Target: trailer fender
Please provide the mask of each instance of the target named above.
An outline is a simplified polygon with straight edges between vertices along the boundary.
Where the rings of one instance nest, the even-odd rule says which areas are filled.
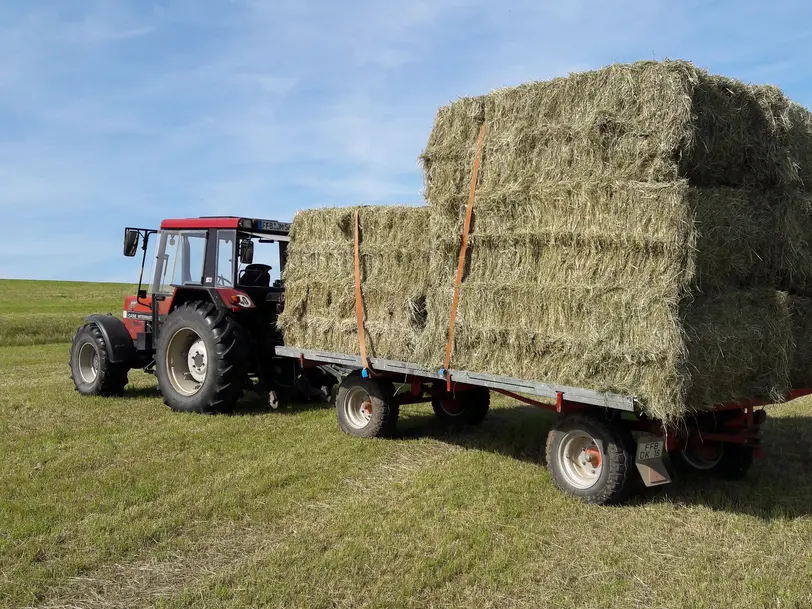
[[[136,357],[136,353],[132,339],[126,327],[122,321],[111,314],[95,314],[85,318],[85,322],[95,324],[100,330],[107,345],[109,361],[112,363],[129,363],[135,361]]]

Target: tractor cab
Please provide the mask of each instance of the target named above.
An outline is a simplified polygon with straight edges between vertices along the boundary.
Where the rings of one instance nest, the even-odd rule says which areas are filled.
[[[141,280],[139,284],[139,297],[145,297],[141,289],[149,294],[173,295],[177,289],[200,288],[208,289],[265,288],[264,293],[281,291],[281,273],[285,263],[290,224],[277,221],[231,217],[200,218],[163,220],[159,232],[153,229],[125,228],[124,251],[125,256],[135,256],[140,241],[144,252]],[[151,274],[144,278],[145,263],[150,239],[155,234],[157,241]]]
[[[122,319],[107,315],[91,315],[75,336],[71,354],[71,375],[80,393],[99,395],[119,392],[127,382],[127,370],[140,367],[157,376],[164,401],[175,410],[209,412],[232,406],[246,388],[267,394],[272,405],[292,392],[304,376],[286,359],[275,355],[275,347],[282,344],[282,336],[275,323],[285,301],[281,274],[286,263],[290,224],[273,220],[233,217],[203,217],[163,220],[159,230],[129,227],[124,232],[124,256],[133,257],[142,249],[141,269],[137,293],[125,298]],[[149,251],[153,251],[151,270],[146,274]]]
[[[124,255],[135,256],[140,242],[143,252],[141,273],[137,295],[126,298],[123,315],[125,325],[133,339],[147,347],[150,340],[155,340],[161,318],[186,301],[202,299],[235,312],[265,312],[272,323],[283,301],[283,289],[280,277],[285,264],[290,224],[278,221],[232,217],[205,217],[199,218],[163,220],[159,229],[125,228]],[[144,276],[151,237],[155,240],[151,272]]]

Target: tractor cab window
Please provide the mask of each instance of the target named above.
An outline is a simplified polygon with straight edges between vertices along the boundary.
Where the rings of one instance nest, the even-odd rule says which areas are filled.
[[[245,240],[249,239],[254,243],[253,259],[251,263],[243,263],[238,257],[238,285],[246,287],[268,287],[272,285],[275,279],[279,279],[279,253],[278,242],[262,235],[247,233],[239,233],[238,238]]]
[[[217,253],[217,268],[216,287],[234,287],[234,271],[235,267],[234,262],[236,232],[233,230],[221,230],[218,232]]]
[[[202,285],[206,244],[206,231],[163,231],[161,235],[155,261],[155,269],[152,289],[152,293],[168,294],[173,292],[173,285]]]

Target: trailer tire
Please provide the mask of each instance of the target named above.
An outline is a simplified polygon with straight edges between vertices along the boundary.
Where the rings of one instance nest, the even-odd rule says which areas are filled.
[[[389,437],[394,433],[400,409],[394,402],[394,388],[391,382],[351,376],[344,379],[339,386],[335,402],[338,425],[341,431],[349,435],[362,438]]]
[[[628,431],[597,416],[588,414],[572,414],[562,417],[548,434],[546,446],[547,467],[553,480],[560,490],[592,504],[615,504],[624,500],[631,490],[634,470],[633,454],[628,448],[633,444]]]
[[[744,478],[752,465],[754,460],[754,449],[740,444],[728,443],[721,443],[722,452],[718,459],[702,464],[682,450],[669,453],[672,467],[678,472],[692,474],[706,474],[727,480],[739,480]]]
[[[109,396],[120,395],[127,384],[129,367],[126,363],[112,363],[109,359],[109,348],[99,327],[94,323],[88,323],[78,329],[72,340],[69,365],[76,391],[83,395]]]
[[[450,394],[444,389],[442,393],[432,398],[432,406],[435,414],[439,420],[445,424],[453,426],[460,425],[477,425],[482,423],[488,414],[490,406],[490,391],[485,388],[476,387],[471,389]]]
[[[195,301],[183,304],[169,315],[160,330],[156,348],[156,374],[158,378],[160,392],[166,405],[178,412],[210,413],[227,411],[232,408],[242,395],[247,373],[249,345],[243,329],[232,317],[208,302]],[[199,350],[201,368],[193,368],[193,363],[188,354],[193,348]]]

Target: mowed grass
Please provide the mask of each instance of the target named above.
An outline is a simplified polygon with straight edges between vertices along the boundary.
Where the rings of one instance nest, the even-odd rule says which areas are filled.
[[[644,495],[629,505],[610,508],[583,505],[558,493],[540,462],[546,433],[554,419],[545,412],[500,400],[483,426],[454,434],[439,427],[426,406],[404,407],[397,439],[362,441],[339,433],[331,407],[301,406],[268,413],[255,401],[236,415],[201,416],[173,414],[163,405],[151,377],[134,370],[124,397],[113,399],[80,398],[67,375],[68,344],[15,345],[2,316],[0,350],[0,606],[8,607],[732,607],[812,608],[812,400],[771,407],[765,438],[767,459],[757,461],[747,481],[730,484],[693,476]],[[29,285],[31,298],[49,308],[48,294],[76,289],[69,315],[81,310],[81,286],[58,287],[45,282]],[[116,303],[126,286],[89,286],[100,302]],[[31,343],[48,343],[46,335],[31,334]],[[2,302],[10,300],[3,283]]]
[[[137,284],[91,283],[55,281],[0,280],[0,345],[31,345],[70,341],[76,329],[87,315],[97,313],[112,313],[121,317],[124,296],[136,294]]]

